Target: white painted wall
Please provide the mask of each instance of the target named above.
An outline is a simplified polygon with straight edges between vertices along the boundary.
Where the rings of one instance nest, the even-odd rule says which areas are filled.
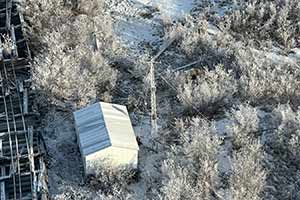
[[[137,168],[138,160],[138,150],[134,149],[130,149],[122,148],[112,146],[107,148],[89,155],[85,157],[86,174],[88,174],[93,173],[94,169],[93,168],[93,162],[97,161],[101,162],[102,161],[106,161],[110,163],[111,165],[116,167],[129,164],[133,166],[135,168]]]

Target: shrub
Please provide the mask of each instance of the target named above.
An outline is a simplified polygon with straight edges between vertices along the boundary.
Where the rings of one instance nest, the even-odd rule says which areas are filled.
[[[117,192],[122,192],[124,193],[127,186],[130,182],[132,182],[135,176],[135,171],[129,166],[120,166],[116,167],[112,165],[108,162],[104,160],[100,160],[102,161],[95,161],[93,162],[91,167],[95,170],[95,174],[90,176],[88,181],[91,186],[95,189],[100,191],[105,194],[113,194]]]
[[[230,189],[231,199],[236,200],[244,199],[247,200],[257,200],[262,199],[262,193],[265,186],[266,175],[266,171],[262,168],[262,159],[263,159],[262,155],[261,146],[255,143],[253,144],[249,144],[243,147],[242,150],[234,153],[232,161],[232,171],[230,177],[229,186],[230,184]]]
[[[234,149],[239,149],[243,147],[248,146],[255,138],[255,133],[258,131],[259,127],[259,122],[258,113],[257,109],[252,107],[249,105],[239,105],[236,109],[232,109],[231,111],[226,113],[227,117],[231,123],[227,125],[227,130],[229,134],[231,137],[232,144]]]
[[[27,21],[26,32],[27,38],[29,39],[31,46],[31,50],[41,50],[44,44],[41,43],[44,36],[48,34],[51,30],[55,30],[58,26],[58,24],[64,26],[67,24],[71,25],[70,20],[72,14],[71,10],[65,8],[62,0],[58,1],[50,0],[51,1],[44,0],[40,0],[36,1],[32,0],[25,1],[21,1],[21,5],[18,9],[25,15],[26,23]]]
[[[72,102],[78,105],[84,105],[91,101],[95,101],[96,97],[104,96],[106,91],[109,91],[113,88],[116,81],[117,75],[116,71],[111,68],[100,52],[95,52],[87,47],[78,47],[74,49],[65,50],[63,44],[59,43],[55,40],[50,39],[47,41],[48,47],[48,51],[44,54],[40,54],[35,57],[35,62],[33,72],[34,83],[37,88],[49,97],[51,101],[59,100]],[[109,99],[109,95],[107,95]]]
[[[163,186],[162,191],[164,195],[164,199],[211,199],[216,193],[217,184],[216,179],[218,175],[217,168],[217,155],[220,142],[215,134],[215,130],[207,121],[197,118],[193,118],[188,127],[183,131],[181,139],[182,145],[178,146],[173,146],[167,157],[169,158],[164,161],[162,168],[162,172],[165,178],[163,180]]]
[[[226,128],[226,131],[229,135],[231,144],[227,147],[232,156],[231,165],[231,169],[229,179],[229,188],[231,199],[236,200],[242,199],[249,200],[262,199],[262,193],[265,186],[266,172],[263,166],[263,151],[262,146],[258,144],[257,139],[260,126],[259,111],[258,109],[247,104],[242,104],[234,108],[230,110],[232,111],[225,113],[228,121]]]
[[[233,52],[228,48],[233,40],[234,40],[230,34],[221,31],[214,26],[208,21],[206,16],[200,14],[199,16],[193,17],[187,17],[182,24],[183,25],[178,25],[172,33],[175,32],[180,36],[176,45],[176,52],[180,52],[180,60],[182,60],[188,64],[194,61],[199,61],[199,65],[192,66],[195,68],[201,68],[202,70],[203,66],[209,69],[213,69],[217,65],[224,65],[225,69],[233,69],[235,64],[235,58]]]
[[[62,186],[64,192],[54,197],[53,199],[57,200],[68,199],[85,200],[87,199],[104,200],[121,200],[119,199],[126,200],[133,200],[133,198],[129,195],[131,194],[123,194],[122,192],[118,191],[114,191],[114,195],[110,194],[107,195],[103,193],[100,191],[94,191],[84,186],[72,185],[64,185],[66,186]]]
[[[300,198],[299,187],[300,185],[298,181],[299,179],[299,168],[300,164],[299,153],[299,133],[300,128],[299,117],[299,110],[293,110],[290,105],[286,104],[284,105],[280,105],[272,111],[271,117],[272,117],[270,122],[276,129],[268,134],[268,138],[265,149],[268,156],[265,163],[266,168],[268,168],[269,172],[267,180],[268,186],[265,190],[266,196],[267,198],[282,199],[296,199]]]
[[[294,48],[299,46],[300,38],[300,29],[299,25],[300,19],[300,4],[298,0],[279,1],[257,0],[251,0],[249,1],[240,1],[234,6],[238,9],[233,10],[229,15],[227,15],[224,19],[219,25],[225,27],[234,34],[240,37],[248,39],[255,39],[259,44],[263,41],[271,40],[275,42],[288,48]]]
[[[251,50],[241,50],[237,53],[240,70],[239,93],[243,100],[249,101],[253,104],[257,105],[264,104],[264,105],[269,104],[285,103],[290,102],[297,107],[299,104],[299,100],[300,98],[299,93],[300,89],[299,84],[299,69],[295,63],[275,62],[269,59],[264,56],[259,55],[259,53]]]
[[[23,3],[24,10],[23,11],[29,22],[29,27],[31,33],[30,37],[34,47],[36,55],[34,59],[34,83],[37,88],[47,95],[51,102],[62,100],[80,106],[84,105],[91,101],[99,99],[110,101],[110,92],[116,82],[117,74],[116,70],[112,69],[107,60],[115,55],[117,51],[121,49],[114,41],[114,36],[111,30],[112,29],[111,18],[105,14],[105,4],[97,1],[93,1],[88,3],[81,3],[77,4],[72,1],[43,1],[45,0],[33,1],[30,0]],[[96,23],[98,21],[102,23]]]
[[[174,80],[177,86],[178,98],[182,104],[184,108],[188,111],[193,111],[194,107],[200,111],[204,113],[212,114],[219,110],[219,109],[229,105],[233,102],[234,95],[237,91],[237,85],[236,81],[230,71],[228,72],[221,66],[216,66],[215,70],[209,70],[205,69],[198,74],[194,78],[191,73],[177,73]]]
[[[299,148],[298,143],[299,145],[300,127],[300,115],[299,111],[293,111],[291,107],[288,105],[280,105],[273,111],[272,116],[273,120],[273,124],[277,125],[278,129],[274,131],[273,136],[270,141],[272,146],[277,148],[276,149],[280,152],[278,153],[288,154],[288,157],[292,157],[292,159],[300,161],[295,155],[299,155],[298,152],[299,152]]]
[[[289,141],[289,144],[288,144],[290,152],[291,152],[293,157],[296,159],[297,159],[297,156],[300,155],[300,130],[296,130],[298,131],[293,135],[292,136]]]

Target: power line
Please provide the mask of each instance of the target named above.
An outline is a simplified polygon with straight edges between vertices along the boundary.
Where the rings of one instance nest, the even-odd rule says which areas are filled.
[[[160,48],[160,49],[156,55],[152,58],[150,62],[151,66],[150,69],[151,77],[151,81],[152,85],[153,83],[155,84],[155,70],[153,64],[154,66],[155,60],[156,60],[170,47],[173,42],[177,40],[180,36],[180,34],[176,32],[176,29],[175,29],[171,32],[170,37],[170,38],[163,43]],[[190,101],[185,94],[182,94],[181,96],[184,101],[188,104],[203,118],[207,120],[208,120],[193,103],[193,102]],[[156,86],[154,91],[151,90],[151,108],[152,111],[154,108],[156,113],[156,96],[155,91],[156,93]],[[157,72],[157,73],[162,80],[164,80],[167,85],[178,93],[177,87],[175,86],[170,82],[159,72]],[[203,60],[201,59],[198,60],[185,66],[178,68],[180,70],[184,68],[192,66],[201,62]],[[155,98],[155,101],[152,101],[153,99],[152,98]],[[152,104],[153,102],[153,106]]]
[[[208,118],[204,116],[201,112],[197,107],[197,106],[194,105],[193,102],[190,101],[185,94],[182,94],[181,97],[184,101],[188,104],[203,118],[207,120],[208,120]],[[178,90],[176,86],[165,78],[160,72],[157,72],[159,77],[171,88],[178,93]]]

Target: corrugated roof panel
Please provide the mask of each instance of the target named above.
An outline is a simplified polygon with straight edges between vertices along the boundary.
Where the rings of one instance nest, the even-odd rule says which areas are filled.
[[[103,149],[111,145],[110,139],[107,130],[105,126],[105,122],[102,114],[100,104],[97,103],[90,106],[82,109],[78,111],[74,112],[74,116],[77,130],[79,138],[78,137],[82,154],[85,156]]]
[[[128,112],[126,107],[121,105],[111,104],[102,102],[100,103],[104,118],[106,128],[107,128],[112,146],[134,149],[138,150],[139,149],[135,136],[131,123]]]
[[[91,134],[91,133],[87,134],[83,134],[79,135],[81,144],[83,147],[88,146],[95,141],[101,142],[109,140],[109,138],[105,135],[99,135],[96,137],[95,138],[95,133]]]
[[[104,141],[106,142],[98,143],[97,143],[91,146],[89,146],[83,149],[83,151],[82,151],[84,155],[89,155],[96,152],[100,150],[108,147],[112,145],[111,144],[109,141]]]

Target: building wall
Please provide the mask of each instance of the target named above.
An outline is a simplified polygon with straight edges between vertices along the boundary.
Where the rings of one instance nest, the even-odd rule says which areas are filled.
[[[137,168],[138,160],[138,150],[115,147],[112,146],[107,148],[89,155],[85,157],[86,174],[94,173],[93,172],[93,163],[96,161],[102,162],[100,161],[108,162],[114,166],[128,165],[132,165],[135,168]]]

